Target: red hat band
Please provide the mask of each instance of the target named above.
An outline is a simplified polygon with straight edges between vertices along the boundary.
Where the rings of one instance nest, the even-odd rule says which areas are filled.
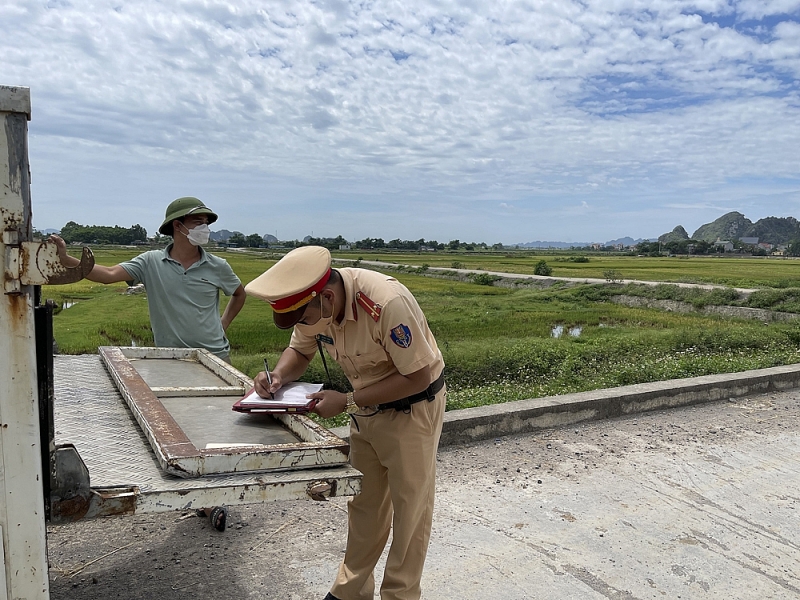
[[[284,313],[292,311],[306,304],[324,288],[330,277],[331,273],[330,267],[319,281],[309,288],[293,295],[273,301],[269,302],[274,312],[279,313]]]

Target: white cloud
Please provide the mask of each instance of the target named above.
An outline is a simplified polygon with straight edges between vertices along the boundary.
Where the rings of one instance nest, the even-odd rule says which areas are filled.
[[[736,4],[736,11],[745,19],[754,19],[759,20],[765,17],[775,15],[785,15],[796,14],[800,9],[800,0],[739,0]]]
[[[258,194],[298,208],[279,210],[301,238],[304,228],[342,227],[329,234],[397,236],[358,227],[381,227],[382,219],[402,219],[407,228],[435,229],[425,217],[460,206],[464,219],[444,219],[439,228],[466,227],[472,235],[453,230],[440,236],[478,239],[486,227],[496,240],[509,223],[493,223],[482,206],[518,207],[605,206],[623,211],[643,195],[700,194],[709,189],[733,190],[742,178],[771,182],[800,179],[795,141],[800,138],[800,0],[764,2],[610,0],[591,4],[558,0],[477,4],[451,1],[359,4],[338,0],[312,3],[236,2],[44,4],[25,0],[0,7],[6,33],[0,41],[0,83],[31,85],[33,98],[32,147],[52,172],[69,161],[86,200],[101,203],[92,190],[99,178],[118,179],[125,169],[146,179],[149,173],[237,172],[218,187],[230,190],[229,209],[244,226],[271,229],[270,210],[262,217],[238,211]],[[45,174],[38,202],[56,204],[73,195]],[[328,210],[334,198],[340,219],[327,215],[309,226],[319,201]],[[620,220],[606,224],[590,216],[585,227],[621,226]],[[156,214],[171,197],[149,199]],[[611,238],[636,231],[609,231]],[[364,217],[364,210],[375,211],[374,221]],[[115,207],[103,207],[114,222]],[[350,198],[370,198],[363,206]]]

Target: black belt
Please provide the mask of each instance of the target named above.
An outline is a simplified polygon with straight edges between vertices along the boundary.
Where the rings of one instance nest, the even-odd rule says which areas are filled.
[[[437,393],[443,388],[445,381],[443,373],[423,391],[413,395],[395,401],[377,405],[377,410],[384,410],[393,409],[397,411],[404,411],[408,410],[410,406],[423,400],[432,401]]]

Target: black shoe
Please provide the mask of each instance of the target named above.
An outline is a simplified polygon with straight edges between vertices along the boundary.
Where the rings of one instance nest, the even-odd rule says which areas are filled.
[[[323,600],[340,600],[334,596],[329,592],[325,597]]]

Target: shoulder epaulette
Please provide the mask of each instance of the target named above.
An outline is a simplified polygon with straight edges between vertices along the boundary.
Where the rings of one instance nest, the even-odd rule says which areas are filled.
[[[379,320],[382,308],[381,305],[374,302],[362,292],[356,292],[356,301],[371,317],[376,322]]]

